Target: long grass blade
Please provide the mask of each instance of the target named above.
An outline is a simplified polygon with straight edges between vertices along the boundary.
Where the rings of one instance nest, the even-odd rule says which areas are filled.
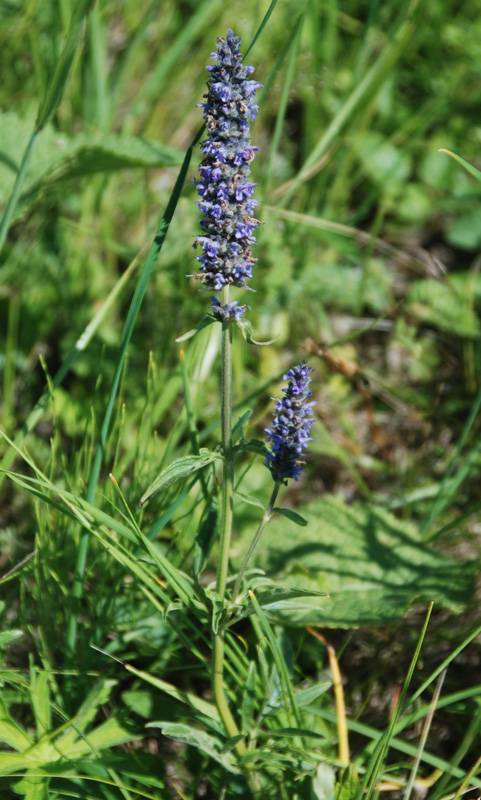
[[[82,25],[91,5],[91,0],[79,0],[73,12],[67,37],[63,51],[56,65],[54,73],[39,107],[35,127],[24,154],[20,168],[17,174],[14,186],[0,226],[0,252],[1,254],[17,204],[28,166],[39,134],[45,126],[61,98],[78,44]]]
[[[467,477],[481,446],[481,440],[478,440],[477,446],[473,448],[467,461],[458,472],[454,481],[450,480],[453,473],[459,461],[462,452],[474,423],[478,416],[481,406],[481,390],[480,390],[473,405],[458,442],[453,456],[440,483],[438,492],[429,511],[421,525],[420,530],[426,541],[436,537],[436,532],[429,534],[428,532],[434,521],[447,506],[463,481]]]
[[[187,151],[168,204],[155,236],[134,293],[126,320],[118,353],[116,365],[108,402],[91,471],[87,496],[88,503],[94,501],[112,415],[128,346],[140,307],[156,262],[163,245],[185,181],[192,155],[193,147],[199,135],[199,133]],[[89,532],[83,529],[80,535],[75,568],[75,576],[72,588],[72,600],[67,629],[66,664],[67,668],[71,665],[74,657],[77,632],[77,618],[82,592],[88,548]]]
[[[369,800],[374,792],[377,779],[382,769],[391,740],[394,735],[396,724],[404,708],[404,703],[409,687],[420,653],[427,629],[433,606],[432,603],[426,617],[410,667],[403,686],[400,699],[395,712],[388,727],[384,733],[380,738],[377,744],[367,769],[362,783],[356,798],[356,800],[360,800],[364,797]]]
[[[138,265],[142,250],[133,260],[110,292],[105,302],[86,327],[76,342],[74,346],[52,379],[51,384],[54,389],[60,386],[72,367],[80,356],[85,350],[114,304]],[[19,448],[41,419],[51,396],[51,389],[47,387],[31,411],[22,427],[14,439],[14,444]],[[15,459],[16,453],[15,449],[9,449],[0,462],[0,470],[8,470]],[[0,477],[0,487],[5,477],[5,472],[1,472]]]
[[[317,164],[335,142],[358,111],[370,102],[386,79],[391,73],[394,65],[405,49],[415,30],[415,20],[425,0],[413,4],[410,15],[400,27],[377,60],[340,109],[302,166],[297,175],[283,196],[280,205],[285,206],[296,193],[303,183],[310,177],[313,166]]]

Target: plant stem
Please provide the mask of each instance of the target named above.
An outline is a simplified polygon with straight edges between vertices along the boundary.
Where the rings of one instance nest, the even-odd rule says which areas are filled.
[[[230,321],[224,321],[222,325],[221,364],[221,442],[224,461],[223,474],[221,524],[219,558],[216,589],[220,596],[224,599],[228,572],[228,560],[232,530],[233,514],[233,488],[234,470],[232,446],[232,329]],[[222,290],[222,304],[226,305],[229,301],[229,286]]]
[[[233,520],[233,487],[234,469],[232,439],[232,327],[230,321],[223,321],[222,326],[221,365],[221,439],[224,462],[223,472],[221,521],[218,568],[217,573],[216,590],[221,599],[224,600],[228,573],[228,562]],[[213,659],[212,688],[216,704],[227,733],[231,737],[239,736],[239,730],[229,708],[224,690],[224,630],[218,630],[213,639]],[[243,756],[246,751],[244,742],[240,739],[235,746],[237,756]],[[222,289],[222,305],[229,303],[229,286]]]
[[[256,547],[265,527],[270,520],[272,516],[275,504],[281,484],[280,482],[276,481],[272,493],[268,506],[264,514],[257,531],[242,564],[237,576],[232,595],[232,602],[233,604],[239,592],[240,586],[249,561]]]

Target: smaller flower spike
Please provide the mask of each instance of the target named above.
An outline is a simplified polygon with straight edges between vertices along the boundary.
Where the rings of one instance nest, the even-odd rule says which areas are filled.
[[[218,291],[227,285],[246,287],[246,281],[252,277],[252,266],[256,260],[252,256],[250,248],[255,242],[254,230],[260,223],[252,215],[258,202],[252,197],[256,184],[249,181],[250,165],[258,148],[252,146],[250,140],[250,123],[256,116],[257,106],[254,101],[256,91],[262,85],[247,78],[254,71],[252,67],[242,65],[240,50],[240,39],[229,30],[225,39],[217,38],[217,51],[210,56],[217,63],[206,68],[210,74],[207,84],[206,102],[201,105],[208,135],[201,145],[204,158],[199,169],[202,179],[195,181],[200,198],[198,205],[204,216],[201,222],[204,234],[196,238],[194,247],[201,246],[203,254],[197,257],[203,271],[195,277],[200,278],[206,287]]]
[[[265,429],[267,436],[266,441],[271,444],[271,449],[268,453],[265,462],[276,482],[286,482],[290,478],[297,480],[302,470],[302,462],[299,461],[299,457],[312,439],[309,435],[310,429],[314,421],[312,409],[314,402],[307,402],[312,395],[309,388],[311,368],[307,366],[306,361],[288,370],[283,379],[288,381],[287,387],[283,389],[284,397],[276,402],[273,427]]]

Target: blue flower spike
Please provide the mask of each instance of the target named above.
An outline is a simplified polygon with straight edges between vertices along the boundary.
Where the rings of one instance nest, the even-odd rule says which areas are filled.
[[[194,247],[202,247],[202,255],[197,256],[202,271],[194,276],[200,279],[206,288],[220,291],[226,286],[249,288],[246,283],[252,276],[252,267],[256,260],[251,253],[251,246],[256,243],[254,232],[259,223],[252,215],[258,202],[253,197],[256,184],[249,181],[250,165],[258,149],[250,144],[250,122],[255,119],[258,106],[254,102],[256,91],[262,85],[249,78],[255,68],[241,65],[240,40],[230,29],[226,37],[217,39],[217,52],[210,54],[215,64],[206,68],[210,74],[207,84],[208,91],[204,96],[205,102],[201,104],[208,137],[200,144],[204,157],[199,170],[202,179],[195,181],[199,196],[198,207],[204,215],[200,222],[204,233],[196,238]],[[224,310],[217,301],[212,308],[214,316],[219,320],[233,319],[240,321],[243,311],[231,302]]]
[[[314,419],[312,408],[315,402],[308,402],[313,393],[309,390],[311,368],[307,366],[306,362],[302,362],[298,366],[292,367],[282,378],[288,381],[287,387],[283,388],[284,398],[276,400],[273,427],[264,429],[267,435],[266,442],[272,446],[266,457],[266,465],[270,470],[275,481],[287,483],[287,479],[291,478],[297,480],[303,468],[303,462],[299,460],[302,453],[312,439],[309,435]]]

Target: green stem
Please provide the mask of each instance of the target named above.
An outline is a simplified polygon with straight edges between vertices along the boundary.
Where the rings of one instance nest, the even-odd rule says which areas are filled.
[[[233,518],[233,489],[234,467],[232,440],[232,327],[230,321],[223,321],[222,326],[221,369],[221,440],[224,463],[223,470],[221,522],[216,588],[218,595],[224,601],[228,574],[228,564]],[[212,688],[216,704],[227,733],[231,737],[239,736],[239,730],[229,708],[224,689],[224,632],[221,628],[213,637],[213,657]],[[247,752],[243,741],[239,740],[235,746],[236,753],[241,757]],[[229,286],[222,289],[222,305],[229,303]]]
[[[257,545],[265,527],[270,520],[273,514],[275,504],[281,484],[280,482],[276,481],[269,503],[268,507],[265,512],[253,540],[245,557],[236,579],[232,595],[232,599],[231,602],[234,603],[239,591],[243,577],[250,559]]]
[[[222,492],[222,504],[219,561],[218,565],[216,589],[223,599],[225,594],[228,571],[228,562],[233,520],[233,484],[234,472],[232,440],[232,329],[230,321],[224,321],[222,325],[221,368],[221,442],[224,461]],[[225,307],[229,301],[229,286],[222,290],[222,303]]]
[[[17,174],[14,186],[6,209],[4,213],[0,227],[0,251],[1,253],[10,226],[13,215],[16,209],[20,193],[24,180],[27,168],[38,137],[38,130],[34,129],[24,154],[20,168]]]

